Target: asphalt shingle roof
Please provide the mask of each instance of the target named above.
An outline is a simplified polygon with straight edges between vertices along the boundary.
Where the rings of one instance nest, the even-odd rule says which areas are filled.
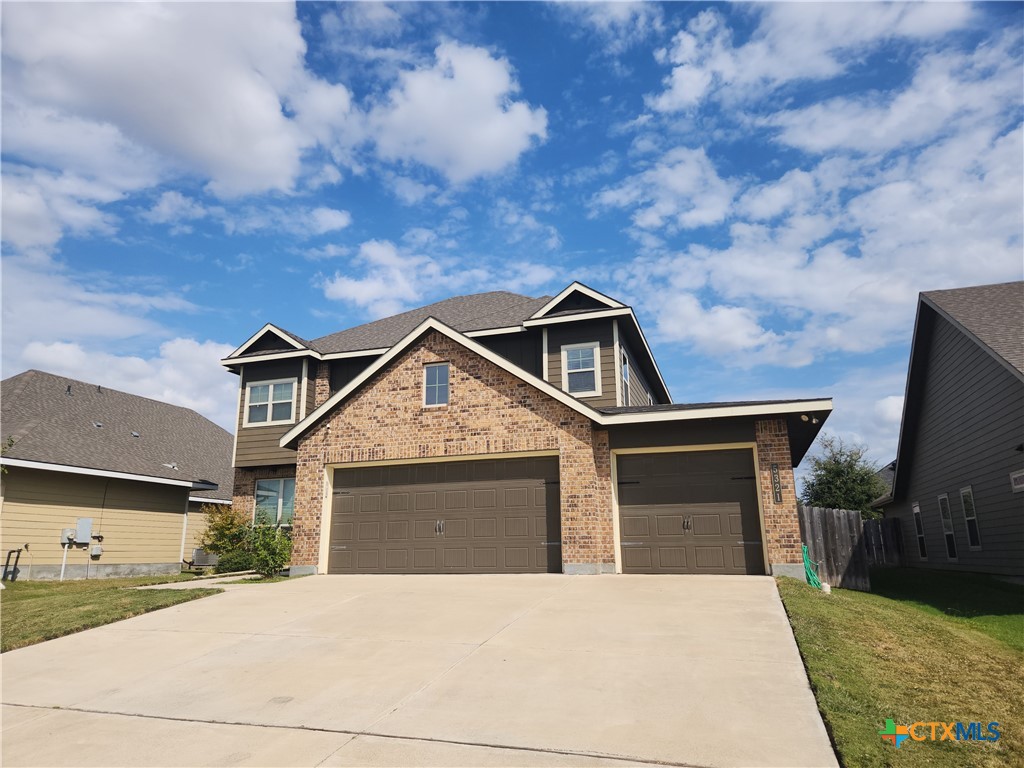
[[[233,481],[232,461],[233,443],[232,434],[190,409],[32,369],[0,382],[0,440],[16,440],[4,457],[179,480],[218,483],[219,490],[195,491],[190,494],[210,498],[230,498]]]
[[[460,333],[519,325],[547,303],[551,297],[533,298],[503,291],[496,291],[452,298],[315,339],[309,343],[310,347],[325,354],[391,347],[429,317],[434,317]]]
[[[924,296],[965,328],[1009,364],[1024,374],[1024,281],[924,292]]]

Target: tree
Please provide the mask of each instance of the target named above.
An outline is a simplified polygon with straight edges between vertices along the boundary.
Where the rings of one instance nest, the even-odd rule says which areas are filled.
[[[222,556],[226,555],[231,552],[243,549],[249,526],[248,516],[240,510],[228,505],[203,504],[200,511],[206,514],[207,522],[207,527],[200,540],[200,546],[207,551]]]
[[[876,475],[877,467],[865,458],[866,447],[861,445],[847,445],[838,437],[822,437],[821,442],[821,456],[811,457],[811,472],[802,485],[801,499],[806,505],[838,509],[859,510],[865,518],[876,517],[877,513],[869,505],[888,490],[883,481]]]

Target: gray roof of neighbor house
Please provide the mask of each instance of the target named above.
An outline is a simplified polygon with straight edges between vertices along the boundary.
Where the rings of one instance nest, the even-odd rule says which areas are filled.
[[[434,317],[457,331],[462,332],[517,326],[546,304],[551,297],[534,298],[503,291],[496,291],[455,297],[311,340],[309,347],[324,354],[392,347],[428,317]]]
[[[189,494],[206,498],[230,498],[233,481],[232,459],[233,435],[191,409],[36,370],[30,370],[0,382],[0,440],[14,439],[13,446],[3,453],[6,458],[116,472],[206,484],[217,484],[219,489],[194,489]]]
[[[984,345],[1018,371],[1024,374],[1024,281],[925,292],[921,294],[922,299],[953,321],[961,326]]]

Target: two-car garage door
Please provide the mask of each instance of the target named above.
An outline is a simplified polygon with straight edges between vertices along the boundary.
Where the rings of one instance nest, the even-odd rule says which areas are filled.
[[[335,469],[329,564],[329,573],[450,573],[561,572],[558,461],[556,457],[533,457]]]
[[[762,538],[753,455],[750,449],[695,451],[619,455],[617,465],[622,567],[624,573],[676,573],[765,574]]]

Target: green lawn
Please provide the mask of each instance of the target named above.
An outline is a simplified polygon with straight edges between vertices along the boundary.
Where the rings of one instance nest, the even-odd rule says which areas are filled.
[[[836,589],[828,596],[794,579],[776,579],[822,714],[837,747],[841,762],[846,766],[1024,766],[1024,588],[983,576],[908,569],[872,571],[873,594]],[[1000,722],[1001,739],[997,742],[907,741],[897,750],[877,734],[890,717],[898,726],[922,722],[966,722]]]
[[[63,582],[33,581],[6,582],[4,590],[0,594],[0,651],[7,651],[120,620],[216,593],[214,589],[162,590],[136,590],[131,587],[193,579],[191,575],[67,581]]]

